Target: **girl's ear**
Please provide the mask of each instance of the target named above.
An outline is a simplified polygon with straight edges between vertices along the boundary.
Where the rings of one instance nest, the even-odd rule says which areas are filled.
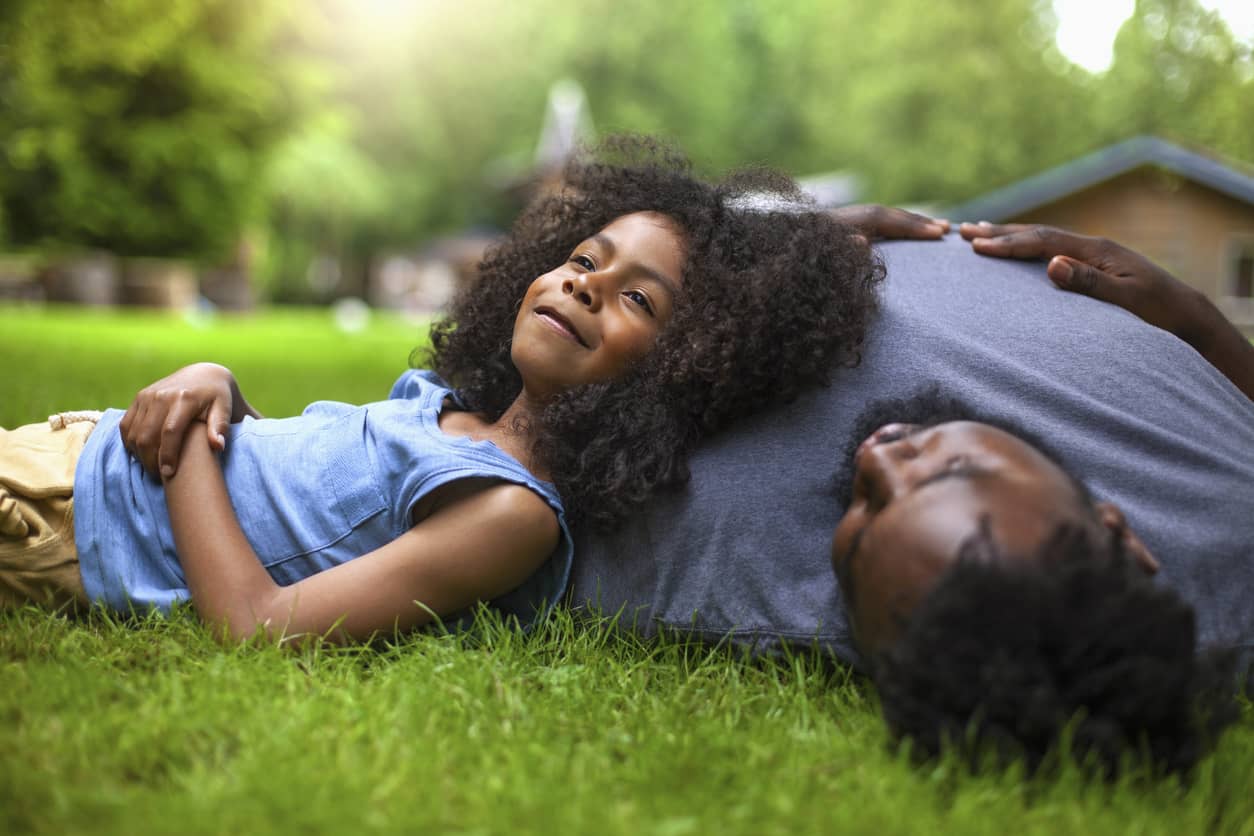
[[[1117,506],[1108,502],[1096,502],[1094,506],[1096,514],[1103,525],[1122,541],[1126,553],[1148,574],[1156,574],[1161,566],[1138,536],[1130,529],[1122,512]]]

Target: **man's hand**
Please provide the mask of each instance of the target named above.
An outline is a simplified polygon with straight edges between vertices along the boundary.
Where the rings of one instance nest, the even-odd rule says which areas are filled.
[[[961,237],[971,241],[974,251],[984,255],[1021,259],[1048,259],[1047,274],[1056,286],[1122,307],[1149,323],[1172,333],[1193,345],[1199,328],[1209,325],[1204,316],[1204,297],[1147,258],[1108,239],[1086,236],[1047,226],[1018,224],[1002,225],[963,223],[960,228]]]
[[[1254,400],[1254,348],[1202,293],[1193,289],[1145,257],[1108,239],[1086,236],[1043,225],[996,225],[983,222],[962,224],[959,231],[977,253],[996,257],[1048,260],[1047,275],[1059,288],[1089,296],[1122,307],[1145,321],[1171,333],[1188,343],[1225,375],[1250,398]]]
[[[220,452],[225,449],[225,434],[228,424],[242,420],[245,415],[260,416],[244,399],[231,372],[223,366],[210,363],[198,363],[183,368],[141,390],[136,396],[118,425],[126,448],[150,474],[167,478],[175,474],[185,434],[197,422],[203,422],[210,447]]]
[[[873,204],[858,204],[828,210],[828,214],[839,222],[855,227],[869,239],[939,239],[950,229],[949,221],[934,219],[902,209]]]

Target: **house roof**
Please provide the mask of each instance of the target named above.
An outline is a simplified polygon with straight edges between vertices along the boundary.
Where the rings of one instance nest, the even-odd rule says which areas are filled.
[[[1188,150],[1159,138],[1150,136],[1137,136],[953,207],[946,212],[953,221],[976,220],[999,222],[1141,167],[1150,166],[1161,168],[1254,206],[1254,175],[1248,167],[1239,167]]]

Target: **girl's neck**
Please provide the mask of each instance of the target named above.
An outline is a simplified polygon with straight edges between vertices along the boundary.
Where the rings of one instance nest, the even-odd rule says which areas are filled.
[[[463,435],[478,441],[490,441],[517,460],[535,476],[542,479],[549,479],[549,474],[534,461],[532,446],[534,439],[535,418],[544,407],[528,396],[524,389],[496,421],[490,423],[477,413],[445,411],[441,414],[439,424],[444,432],[455,435]]]
[[[490,425],[494,434],[500,438],[496,443],[516,458],[536,476],[547,480],[550,476],[534,459],[532,448],[536,435],[535,428],[538,424],[538,418],[543,408],[543,404],[530,397],[524,388],[500,417]],[[509,447],[502,446],[502,442],[509,443]]]

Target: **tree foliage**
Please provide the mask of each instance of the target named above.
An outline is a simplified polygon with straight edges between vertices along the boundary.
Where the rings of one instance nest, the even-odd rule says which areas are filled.
[[[1116,137],[1139,133],[1156,134],[1218,150],[1254,163],[1254,67],[1251,44],[1238,42],[1216,13],[1202,8],[1193,0],[1139,0],[1135,15],[1122,27],[1115,44],[1115,62],[1097,87],[1098,112],[1103,116],[1103,134]]]
[[[261,181],[273,146],[293,121],[299,108],[299,75],[276,54],[285,7],[277,2],[255,4],[246,0],[88,0],[12,2],[2,26],[0,61],[0,196],[9,237],[16,243],[101,247],[132,255],[220,255],[234,243],[242,224],[257,215],[265,196]]]
[[[1137,133],[1154,133],[1254,162],[1252,50],[1194,0],[1142,0],[1119,36],[1111,70],[1094,76],[1067,62],[1056,48],[1049,0],[919,4],[913,0],[581,0],[430,0],[394,3],[337,0],[10,0],[0,21],[0,233],[16,245],[90,245],[128,253],[219,255],[250,226],[267,228],[276,285],[293,287],[310,258],[329,255],[360,274],[373,253],[476,223],[506,223],[514,207],[502,192],[502,180],[529,164],[551,83],[569,77],[584,86],[598,132],[628,130],[668,135],[711,170],[763,162],[801,175],[841,169],[857,173],[870,200],[943,204],[967,198]]]

